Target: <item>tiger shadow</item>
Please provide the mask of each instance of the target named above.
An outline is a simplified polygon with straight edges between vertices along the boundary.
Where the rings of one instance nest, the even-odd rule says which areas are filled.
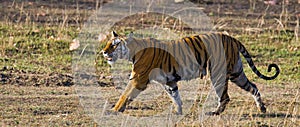
[[[243,114],[242,117],[246,117],[261,118],[295,118],[300,119],[300,115],[296,115],[283,113],[267,113],[263,114]]]

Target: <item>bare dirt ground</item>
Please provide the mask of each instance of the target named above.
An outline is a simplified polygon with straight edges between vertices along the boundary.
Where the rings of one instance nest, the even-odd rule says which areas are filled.
[[[56,68],[64,71],[58,71],[48,72],[36,70],[23,70],[11,64],[1,66],[0,71],[0,126],[97,126],[97,124],[89,115],[85,114],[84,110],[76,93],[72,76],[71,61],[67,61],[66,65],[63,64]],[[291,78],[288,79],[284,78],[276,84],[271,82],[259,82],[258,86],[262,92],[268,109],[267,114],[261,114],[255,107],[253,100],[250,95],[245,93],[234,85],[230,85],[229,92],[232,99],[223,115],[208,118],[208,120],[202,123],[197,122],[198,113],[192,113],[185,118],[185,122],[178,123],[178,126],[296,126],[300,126],[300,104],[299,99],[300,93],[300,83]],[[233,0],[229,1],[221,0],[206,0],[196,4],[212,19],[218,31],[226,31],[234,36],[238,36],[242,34],[257,34],[264,33],[265,30],[273,29],[280,32],[283,28],[290,31],[294,31],[296,26],[296,21],[299,14],[300,4],[291,0],[286,6],[281,2],[273,6],[267,6],[261,1],[251,2],[247,0]],[[15,25],[19,25],[31,21],[27,24],[37,24],[43,26],[60,26],[67,28],[81,28],[83,24],[88,18],[100,5],[111,1],[106,1],[102,3],[91,0],[83,0],[81,1],[69,0],[60,1],[56,0],[28,0],[25,2],[0,0],[0,19],[2,24]],[[100,69],[97,76],[99,87],[114,87],[109,76]],[[141,106],[134,102],[129,108],[129,112],[138,112],[143,109],[148,110],[160,109],[158,107],[162,105],[166,105],[165,102],[157,105]],[[7,52],[0,55],[0,62],[10,61],[9,57],[15,57],[13,53]],[[44,66],[51,63],[42,62],[32,63],[35,66]],[[287,70],[293,73],[299,73],[299,67],[294,70]],[[17,60],[15,64],[21,64]],[[134,24],[132,21],[127,24]],[[117,98],[111,100],[115,102]]]

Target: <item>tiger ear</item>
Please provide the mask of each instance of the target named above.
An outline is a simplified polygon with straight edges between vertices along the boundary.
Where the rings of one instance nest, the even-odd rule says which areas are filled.
[[[128,38],[133,38],[133,36],[134,36],[132,31],[128,34]]]
[[[112,37],[115,38],[119,36],[115,31],[112,31]]]

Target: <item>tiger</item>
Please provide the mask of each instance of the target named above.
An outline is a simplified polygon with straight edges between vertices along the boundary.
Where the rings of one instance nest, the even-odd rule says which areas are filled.
[[[125,89],[111,110],[115,112],[124,112],[126,108],[126,105],[130,104],[140,93],[146,89],[151,80],[154,80],[164,85],[164,90],[169,96],[173,104],[175,114],[182,115],[182,104],[177,83],[180,81],[184,81],[198,78],[202,78],[208,74],[208,71],[221,72],[225,75],[220,75],[217,78],[214,73],[209,73],[212,81],[221,85],[214,85],[213,88],[217,93],[218,101],[218,105],[214,111],[205,112],[208,115],[220,115],[225,110],[226,106],[230,100],[228,93],[228,82],[229,80],[242,89],[252,94],[257,106],[263,114],[267,110],[262,100],[261,95],[257,87],[253,82],[249,81],[244,72],[240,53],[244,56],[248,64],[254,73],[259,77],[265,80],[273,80],[279,75],[280,70],[277,64],[270,64],[268,67],[268,72],[271,72],[275,68],[276,73],[272,76],[266,76],[260,73],[253,62],[250,55],[244,46],[240,41],[229,35],[221,33],[208,33],[189,36],[176,40],[162,42],[154,38],[147,38],[141,39],[134,37],[132,32],[129,36],[121,36],[112,30],[111,34],[103,35],[102,40],[106,40],[106,45],[101,51],[101,53],[108,62],[109,64],[113,64],[118,58],[126,59],[132,63],[132,67],[128,83]],[[217,62],[221,64],[217,65],[225,68],[225,70],[217,69],[213,69]],[[224,79],[223,81],[217,81],[220,77]],[[220,52],[221,56],[216,52]],[[218,55],[212,55],[213,53]]]

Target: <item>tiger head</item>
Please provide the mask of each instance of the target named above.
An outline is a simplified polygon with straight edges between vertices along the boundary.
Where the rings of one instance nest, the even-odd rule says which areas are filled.
[[[125,58],[126,55],[127,57],[128,51],[128,50],[125,44],[125,39],[124,39],[118,35],[115,31],[112,31],[111,35],[110,37],[105,35],[100,35],[99,38],[100,36],[99,40],[107,40],[106,46],[103,48],[101,52],[106,60],[107,60],[108,64],[112,65],[118,58]],[[101,36],[103,37],[100,37]]]

